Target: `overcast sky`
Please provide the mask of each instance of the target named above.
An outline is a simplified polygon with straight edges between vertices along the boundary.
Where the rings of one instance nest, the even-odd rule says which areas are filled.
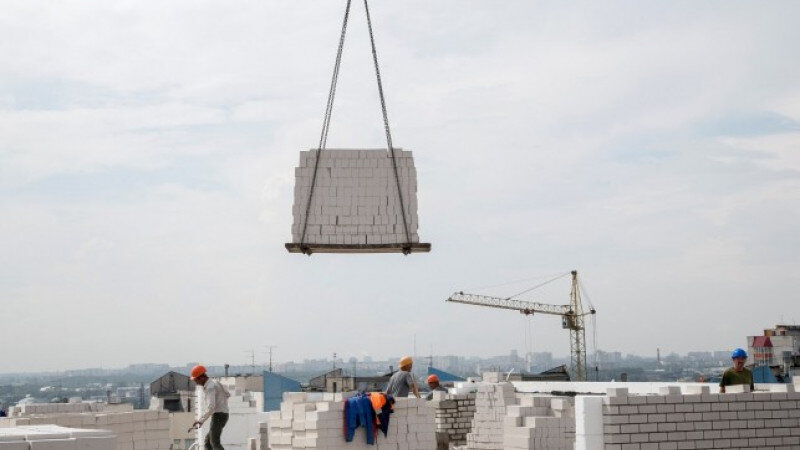
[[[745,337],[780,322],[800,321],[800,82],[798,2],[688,2],[372,1],[371,6],[395,145],[414,152],[419,179],[420,235],[433,252],[419,255],[295,255],[284,251],[290,236],[293,178],[299,152],[317,144],[345,1],[19,1],[3,2],[0,19],[0,372],[118,366],[141,362],[232,364],[247,362],[250,348],[264,361],[264,345],[275,345],[278,361],[338,355],[379,358],[414,353],[414,335],[418,354],[494,355],[525,348],[525,319],[515,312],[444,303],[456,289],[502,295],[533,285],[551,275],[577,269],[596,309],[598,348],[640,354],[746,347]],[[328,147],[365,148],[385,146],[362,3],[354,1]],[[567,355],[569,338],[556,317],[533,317],[533,350]],[[567,303],[570,283],[565,278],[523,298],[550,303]],[[517,285],[484,288],[518,279]]]

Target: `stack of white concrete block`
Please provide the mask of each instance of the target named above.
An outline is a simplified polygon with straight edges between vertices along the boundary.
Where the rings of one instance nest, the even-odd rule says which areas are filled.
[[[117,450],[169,450],[171,445],[169,415],[168,411],[135,410],[130,412],[121,412],[95,413],[39,414],[12,418],[0,419],[0,428],[8,428],[33,425],[56,425],[80,429],[103,430],[108,430],[117,436]]]
[[[448,392],[454,394],[473,394],[477,393],[478,387],[487,383],[481,381],[477,381],[473,379],[469,379],[466,381],[456,382],[452,388],[448,389]]]
[[[517,381],[521,380],[521,374],[518,372],[510,373],[512,374],[501,372],[484,372],[482,375],[482,382],[485,383],[495,384],[496,383]]]
[[[476,410],[474,393],[464,394],[451,394],[443,392],[434,392],[433,398],[429,405],[435,412],[436,431],[442,433],[447,433],[449,444],[462,445],[466,443],[466,436],[470,432],[473,418]]]
[[[0,450],[117,450],[117,439],[110,431],[77,429],[50,425],[38,426],[24,426],[9,428],[0,428]]]
[[[321,152],[314,193],[307,222],[305,244],[392,244],[407,242],[394,170],[388,152],[384,150],[325,150]],[[407,221],[412,243],[418,243],[417,188],[416,172],[411,152],[396,149],[395,156]],[[300,242],[316,160],[316,150],[301,152],[299,166],[296,170],[296,175],[292,233],[294,243]]]
[[[575,418],[573,406],[568,398],[529,394],[520,396],[518,393],[519,405],[506,406],[506,416],[504,420],[503,449],[541,449],[562,450],[573,449],[575,441]]]
[[[263,394],[255,392],[248,392],[228,386],[231,396],[228,400],[229,414],[229,418],[221,437],[223,447],[227,450],[247,450],[250,444],[249,439],[259,436],[259,423],[267,420],[268,414],[260,410],[258,398]]]
[[[567,397],[557,397],[545,394],[516,393],[512,384],[504,383],[479,385],[476,397],[476,409],[471,431],[467,436],[467,446],[456,448],[473,449],[543,449],[564,450],[573,448],[575,441],[575,411],[571,399]]]
[[[497,384],[487,384],[478,386],[475,402],[476,409],[471,427],[471,431],[467,436],[467,449],[503,449],[503,437],[504,419],[506,415],[506,407],[519,404],[514,389],[510,383],[499,383]]]
[[[375,445],[367,445],[365,427],[357,427],[352,442],[346,442],[343,434],[344,406],[342,394],[332,394],[328,393],[318,396],[302,393],[285,393],[280,411],[271,412],[268,422],[269,432],[269,447],[274,450],[303,449],[360,450],[435,450],[436,446],[433,408],[428,407],[426,400],[411,398],[397,399],[391,416],[387,436],[379,431],[375,440]]]
[[[771,392],[749,392],[748,386],[729,386],[726,394],[710,393],[708,387],[676,386],[662,388],[659,395],[630,395],[625,388],[610,389],[602,404],[581,420],[590,422],[599,420],[598,413],[602,414],[602,432],[604,445],[591,445],[597,440],[586,440],[586,444],[578,449],[633,450],[662,449],[726,448],[747,449],[800,449],[800,392],[796,392],[792,385],[776,384],[770,386]]]
[[[133,406],[128,403],[112,405],[102,402],[78,402],[74,403],[32,403],[19,405],[9,408],[8,413],[9,417],[22,417],[37,414],[61,414],[91,412],[103,412],[111,410],[119,412],[133,410]]]

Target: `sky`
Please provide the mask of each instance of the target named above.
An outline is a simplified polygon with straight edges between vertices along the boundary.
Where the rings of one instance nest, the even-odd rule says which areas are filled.
[[[796,323],[800,272],[800,115],[799,3],[790,1],[560,2],[445,0],[370,3],[394,144],[414,153],[418,173],[420,237],[434,247],[429,255],[288,255],[294,172],[300,151],[317,146],[345,1],[69,1],[11,0],[0,11],[0,326],[0,372],[124,366],[132,362],[246,364],[251,348],[262,362],[270,344],[278,361],[330,356],[387,358],[408,354],[500,355],[514,349],[568,355],[568,335],[557,318],[445,303],[454,290],[506,296],[575,269],[597,314],[589,348],[640,354],[731,349],[779,322]],[[379,148],[385,144],[362,2],[352,6],[328,148]],[[569,280],[563,279],[521,298],[561,305],[569,300]]]

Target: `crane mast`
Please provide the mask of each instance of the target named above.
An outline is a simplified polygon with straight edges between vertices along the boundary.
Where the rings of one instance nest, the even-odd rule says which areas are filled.
[[[572,284],[570,298],[570,303],[573,314],[568,314],[564,316],[564,327],[569,329],[570,335],[570,350],[571,360],[570,371],[572,376],[578,381],[586,381],[586,350],[585,337],[584,316],[577,277],[577,271],[572,271]],[[595,314],[594,309],[590,313]]]
[[[462,291],[454,293],[446,300],[450,302],[518,311],[528,316],[535,313],[562,316],[562,327],[570,331],[570,352],[571,360],[569,369],[571,378],[577,381],[586,381],[586,353],[584,316],[597,313],[594,308],[584,311],[582,303],[577,275],[577,271],[572,271],[572,284],[570,296],[570,305],[556,305],[505,298],[474,294],[467,294]]]

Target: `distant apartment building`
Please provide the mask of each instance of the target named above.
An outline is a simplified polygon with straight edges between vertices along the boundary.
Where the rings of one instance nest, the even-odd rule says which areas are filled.
[[[621,352],[609,352],[598,350],[596,354],[597,358],[597,362],[603,364],[614,364],[622,362],[623,357]]]
[[[534,364],[539,365],[548,366],[553,363],[553,356],[551,352],[534,352],[532,355],[532,360]]]
[[[701,361],[705,361],[714,359],[712,352],[708,351],[693,351],[687,353],[687,357],[692,360]]]
[[[748,336],[748,349],[754,364],[768,366],[775,365],[788,367],[795,366],[800,366],[800,326],[796,325],[776,325],[776,328],[765,329],[762,336]]]
[[[125,372],[131,374],[149,374],[153,373],[166,372],[170,370],[170,366],[167,364],[145,363],[139,364],[131,364],[126,367]]]
[[[726,361],[730,359],[731,350],[722,350],[720,351],[714,351],[713,353],[713,357],[715,360]]]

